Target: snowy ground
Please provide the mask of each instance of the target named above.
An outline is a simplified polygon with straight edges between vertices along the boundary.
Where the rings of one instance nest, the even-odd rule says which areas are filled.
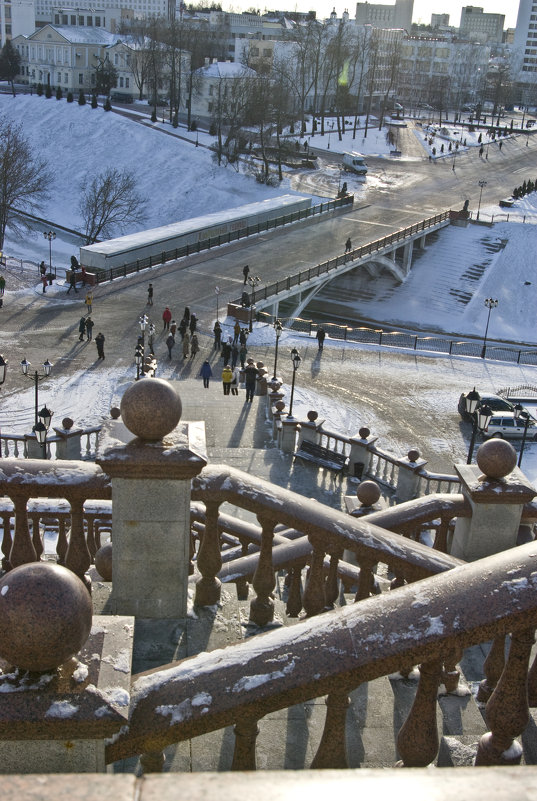
[[[140,191],[148,200],[147,228],[279,194],[289,188],[268,189],[229,168],[217,169],[208,150],[178,141],[178,137],[196,137],[178,128],[174,139],[152,130],[153,125],[142,125],[102,111],[45,98],[0,96],[0,113],[6,118],[23,123],[25,135],[55,167],[55,180],[50,200],[43,211],[44,217],[79,229],[80,222],[76,209],[78,184],[101,166],[131,167],[135,159]],[[509,215],[526,214],[527,224],[500,224],[492,228],[447,229],[439,243],[418,260],[407,283],[390,298],[376,301],[383,306],[383,318],[405,325],[417,324],[462,335],[482,335],[486,319],[483,298],[490,295],[500,300],[491,320],[489,338],[536,343],[535,312],[537,305],[537,279],[535,275],[537,200],[533,196],[520,201]],[[501,387],[527,383],[537,384],[537,369],[463,359],[443,358],[436,355],[405,365],[409,378],[409,402],[441,405],[452,414],[453,396],[475,380],[481,392],[491,392]],[[71,412],[79,425],[99,424],[132,380],[132,366],[122,375],[105,366],[99,371],[82,369],[47,386],[47,397],[59,417]],[[334,402],[335,394],[297,386],[295,401],[297,417],[315,407],[330,429],[353,435],[364,423],[375,429],[375,409],[367,412],[341,400]],[[463,306],[455,300],[439,309],[430,301],[438,292],[438,282],[447,263],[460,266],[469,252],[487,262],[473,301]],[[29,428],[23,412],[33,408],[33,389],[13,394],[3,392],[0,423],[3,432],[23,432]],[[337,357],[365,359],[376,352],[386,382],[390,383],[390,366],[386,351],[327,341],[324,346]],[[7,240],[5,251],[39,262],[44,257],[42,237]],[[431,438],[431,448],[442,448],[459,461],[464,455],[461,433],[455,430],[451,439],[445,432]],[[269,327],[259,325],[249,339],[249,348],[274,346],[274,331]],[[412,445],[403,432],[386,434],[381,445],[401,454]],[[279,347],[315,350],[315,343],[285,331]],[[531,444],[524,457],[524,470],[533,481],[537,481],[537,444]],[[53,245],[54,262],[76,251],[73,241],[59,237]],[[483,239],[507,240],[504,248],[483,257]],[[370,135],[358,148],[366,154],[380,152],[381,140]],[[29,299],[41,290],[30,276],[29,286],[19,281],[17,292]],[[443,394],[429,381],[427,361],[435,373],[435,381],[451,388]],[[162,362],[161,377],[171,377],[171,368]],[[48,290],[50,294],[65,291],[60,284]],[[5,349],[7,343],[0,330],[0,345]],[[336,136],[332,135],[331,149],[335,149]],[[342,150],[354,149],[346,141]],[[198,134],[200,143],[207,135]]]

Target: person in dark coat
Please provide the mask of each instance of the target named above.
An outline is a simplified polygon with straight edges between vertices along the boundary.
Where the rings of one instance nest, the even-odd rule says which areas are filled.
[[[245,367],[245,362],[247,354],[247,349],[246,345],[242,345],[239,350],[239,357],[241,365],[241,369]]]
[[[74,270],[72,269],[70,273],[69,280],[69,289],[67,290],[67,294],[69,294],[72,288],[75,292],[76,294],[78,291],[76,285],[76,274]]]
[[[232,370],[234,370],[236,366],[239,355],[239,349],[236,343],[235,342],[232,346],[231,355],[231,366]]]
[[[249,266],[247,263],[243,268],[244,284],[244,286],[247,282],[248,277],[250,270]]]
[[[83,341],[85,332],[86,330],[86,319],[85,317],[81,317],[79,323],[78,332],[79,330],[79,341]]]
[[[197,322],[197,318],[195,313],[192,313],[190,317],[189,327],[191,335],[196,331]]]
[[[184,339],[188,325],[188,324],[185,318],[183,317],[178,327],[178,330],[180,334],[182,340]]]
[[[350,237],[346,240],[345,247],[345,253],[350,252],[352,248],[352,243]]]
[[[205,360],[200,370],[200,375],[203,380],[203,384],[204,388],[209,388],[209,382],[212,375],[212,370],[209,361]]]
[[[319,327],[316,334],[316,337],[318,341],[318,348],[319,350],[323,350],[324,340],[326,335],[325,330],[321,327]]]
[[[88,316],[86,320],[86,335],[87,341],[91,341],[92,339],[92,332],[94,324],[93,320]]]
[[[172,353],[172,349],[175,343],[175,339],[173,335],[170,333],[167,338],[166,341],[166,345],[168,349],[169,358],[171,361]]]
[[[183,316],[186,322],[187,328],[190,320],[190,310],[188,306],[186,306],[184,311],[184,315]]]
[[[152,283],[149,283],[147,294],[147,305],[153,305],[153,287]]]
[[[95,339],[98,355],[98,359],[105,359],[104,348],[105,337],[100,331]]]
[[[216,321],[213,328],[214,336],[214,349],[220,350],[221,346],[222,329],[219,321]]]
[[[244,374],[246,394],[245,402],[252,402],[255,391],[258,372],[257,368],[254,363],[253,359],[249,359],[244,370]]]
[[[231,342],[226,342],[224,343],[223,343],[221,352],[224,363],[225,365],[229,362],[231,354],[232,346]]]
[[[246,345],[248,334],[248,329],[243,328],[240,333],[239,336],[239,342],[241,346]]]

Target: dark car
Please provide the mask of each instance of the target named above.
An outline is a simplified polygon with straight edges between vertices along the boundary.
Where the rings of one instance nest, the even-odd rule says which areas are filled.
[[[507,400],[499,396],[493,395],[484,395],[480,397],[480,405],[488,405],[493,412],[514,412],[514,404]],[[458,411],[462,419],[467,422],[471,422],[472,418],[466,410],[466,394],[462,393],[458,402]]]

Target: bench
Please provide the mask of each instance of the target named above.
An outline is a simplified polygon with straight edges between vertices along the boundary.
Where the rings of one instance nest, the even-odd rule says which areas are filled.
[[[339,472],[343,471],[346,466],[347,458],[344,454],[330,450],[312,442],[305,440],[301,444],[300,448],[295,452],[294,456],[305,460],[314,462],[322,466]]]

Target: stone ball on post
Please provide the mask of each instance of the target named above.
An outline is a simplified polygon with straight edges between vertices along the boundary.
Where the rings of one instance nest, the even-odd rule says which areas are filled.
[[[148,381],[135,382],[124,393],[120,406],[122,419],[127,428],[140,439],[148,441],[159,441],[174,429],[180,420],[182,412],[182,406],[180,397],[171,384],[164,380],[155,378]]]
[[[16,567],[0,579],[0,655],[11,666],[32,672],[40,672],[52,670],[63,664],[80,651],[90,633],[92,622],[92,601],[87,589],[81,580],[71,571],[58,565],[41,562],[35,562]]]
[[[357,497],[363,506],[372,506],[377,503],[381,495],[381,491],[376,482],[369,480],[365,480],[360,483],[357,489]]]
[[[99,548],[95,555],[94,561],[96,569],[104,581],[112,581],[112,543],[109,542]]]
[[[503,478],[512,472],[517,463],[517,453],[511,444],[502,439],[491,438],[480,446],[476,455],[476,461],[485,478],[496,480]]]

